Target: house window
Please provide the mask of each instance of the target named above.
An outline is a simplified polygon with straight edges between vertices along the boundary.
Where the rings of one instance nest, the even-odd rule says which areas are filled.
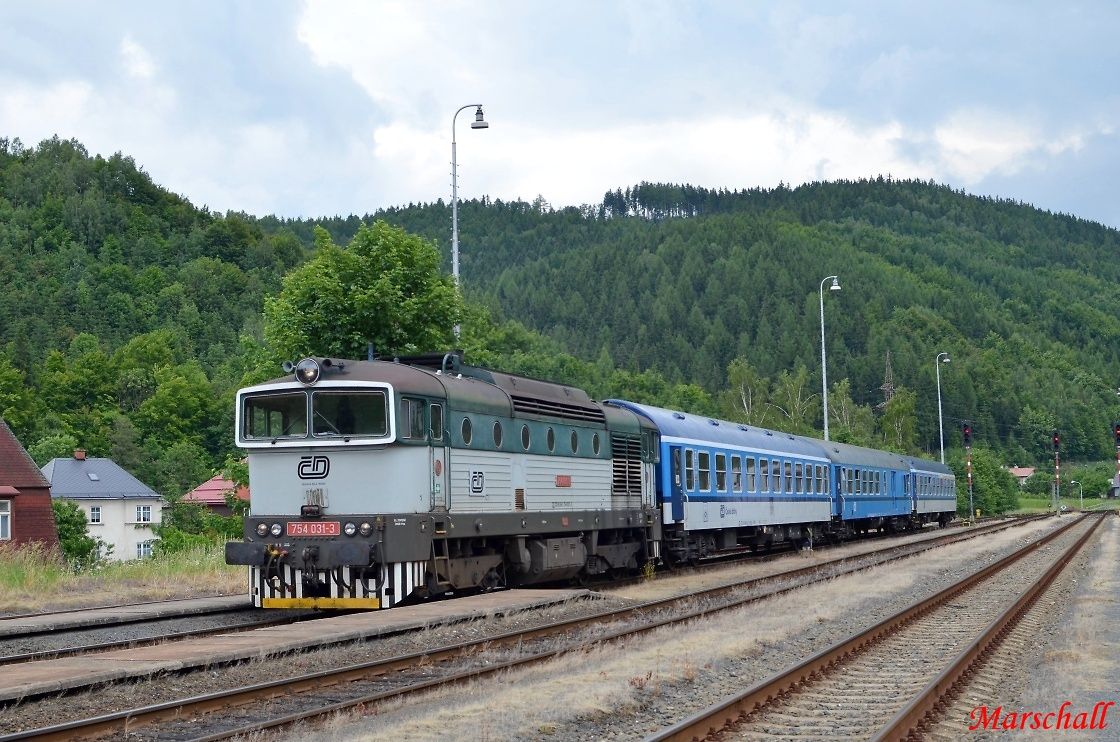
[[[101,506],[91,506],[89,514],[89,524],[100,524],[102,520]]]
[[[135,520],[139,523],[151,523],[151,506],[147,505],[142,506],[138,505],[135,511],[136,515]]]
[[[136,544],[136,556],[138,559],[147,558],[152,556],[152,541],[144,541]]]
[[[11,540],[11,500],[0,500],[0,540]]]

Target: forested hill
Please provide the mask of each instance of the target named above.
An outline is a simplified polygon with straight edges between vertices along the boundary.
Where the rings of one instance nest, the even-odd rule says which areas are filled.
[[[808,434],[821,427],[818,287],[823,277],[838,273],[843,290],[825,295],[832,435],[854,441],[935,452],[937,443],[934,359],[941,350],[953,355],[941,372],[948,443],[961,419],[971,420],[980,439],[1002,450],[1007,464],[1043,461],[1051,427],[1062,429],[1068,456],[1103,459],[1111,453],[1108,425],[1120,415],[1115,388],[1120,379],[1119,233],[1089,222],[1006,201],[978,198],[934,184],[877,179],[741,192],[652,184],[607,193],[601,205],[554,210],[545,202],[470,201],[460,209],[463,280],[468,297],[551,338],[545,342],[516,329],[502,331],[511,368],[593,385],[616,366],[633,371],[626,384],[592,388],[595,394],[627,394],[668,405],[663,378],[700,385],[671,396],[674,405]],[[279,291],[281,276],[311,255],[313,225],[319,223],[345,245],[363,220],[356,216],[297,221],[202,210],[155,184],[129,157],[93,158],[77,143],[54,139],[31,149],[0,138],[0,413],[39,455],[74,443],[113,457],[170,493],[230,453],[231,392],[260,358],[262,299]],[[436,241],[450,266],[450,206],[441,200],[372,214]],[[888,349],[897,393],[891,405],[878,409]]]
[[[467,293],[488,298],[506,314],[554,338],[575,355],[635,369],[655,368],[676,380],[694,381],[716,394],[729,387],[728,364],[740,357],[765,380],[805,367],[808,395],[820,390],[819,285],[824,276],[839,274],[842,291],[824,293],[830,381],[848,378],[854,403],[879,405],[889,350],[894,384],[915,393],[917,442],[928,451],[937,446],[934,357],[943,350],[953,357],[941,374],[948,440],[955,440],[960,420],[970,420],[981,438],[1004,449],[1011,461],[1044,461],[1051,428],[1062,429],[1070,456],[1107,459],[1111,451],[1110,422],[1120,414],[1115,390],[1120,376],[1120,238],[1117,230],[1011,201],[973,196],[931,183],[877,179],[734,192],[650,183],[606,194],[602,205],[552,211],[546,203],[467,202],[459,209],[463,276]],[[379,216],[437,241],[447,250],[450,208],[440,202],[384,211]],[[341,240],[348,238],[360,219],[319,220]],[[819,399],[805,411],[818,410],[811,424],[820,429]]]

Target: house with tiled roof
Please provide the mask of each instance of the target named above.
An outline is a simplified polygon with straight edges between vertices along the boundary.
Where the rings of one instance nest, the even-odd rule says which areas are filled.
[[[74,501],[87,515],[89,535],[113,547],[107,557],[113,560],[121,561],[151,556],[154,542],[157,538],[152,528],[161,522],[163,501],[160,495],[108,458],[87,457],[85,450],[77,449],[71,457],[53,459],[43,467],[42,472],[50,482],[52,497]]]
[[[51,504],[50,484],[12,432],[4,420],[0,417],[0,543],[26,544],[38,541],[49,548],[59,546],[57,528]]]
[[[1033,467],[1016,467],[1008,467],[1009,472],[1018,482],[1020,487],[1024,487],[1028,479],[1035,473],[1036,469]]]
[[[238,486],[231,480],[217,474],[183,496],[183,501],[199,504],[220,515],[226,516],[230,515],[231,511],[226,499],[226,493],[233,493],[236,498],[245,502],[249,502],[249,488],[245,486]]]

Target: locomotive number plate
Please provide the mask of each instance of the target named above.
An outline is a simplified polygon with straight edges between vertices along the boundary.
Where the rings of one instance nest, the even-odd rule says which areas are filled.
[[[287,522],[287,536],[337,536],[341,534],[340,522],[324,522],[318,521],[302,522]]]

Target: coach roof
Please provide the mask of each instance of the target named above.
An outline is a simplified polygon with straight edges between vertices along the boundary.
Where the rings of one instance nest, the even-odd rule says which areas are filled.
[[[728,446],[784,455],[790,455],[824,460],[825,455],[820,445],[810,439],[732,422],[684,413],[622,400],[610,399],[605,404],[631,410],[651,420],[659,430],[662,438],[677,439],[703,445]]]

